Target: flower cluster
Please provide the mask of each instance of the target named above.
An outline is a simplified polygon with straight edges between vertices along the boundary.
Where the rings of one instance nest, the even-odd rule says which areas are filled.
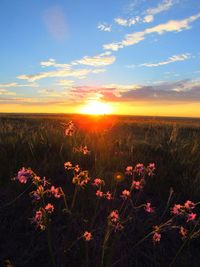
[[[85,146],[75,147],[73,149],[74,152],[77,153],[82,153],[84,155],[89,155],[90,153],[90,151],[86,145]]]
[[[71,120],[67,125],[67,126],[65,130],[65,135],[68,136],[73,136],[73,135],[75,131],[75,126],[73,122]]]
[[[25,184],[26,184],[28,180],[32,179],[35,175],[33,171],[29,168],[27,169],[23,167],[18,171],[18,172],[17,176],[13,179],[16,180],[18,180],[20,183]]]
[[[106,198],[108,200],[112,200],[113,198],[111,193],[110,192],[110,191],[105,192],[107,193],[103,193],[103,191],[99,190],[96,191],[96,196],[100,198]]]
[[[179,204],[175,204],[171,209],[171,213],[176,216],[182,216],[186,218],[186,222],[194,221],[196,218],[197,214],[191,211],[195,208],[195,203],[191,202],[193,201],[187,200],[183,205]]]
[[[108,221],[109,225],[111,225],[113,227],[114,231],[122,230],[123,228],[123,226],[120,221],[120,218],[118,210],[115,210],[111,211],[108,217]]]

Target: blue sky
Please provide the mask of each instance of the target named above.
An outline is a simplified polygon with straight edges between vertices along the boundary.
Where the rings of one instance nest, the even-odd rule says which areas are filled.
[[[1,33],[0,52],[0,112],[28,112],[32,111],[41,112],[76,112],[80,106],[92,101],[104,101],[113,106],[115,113],[161,115],[200,116],[200,111],[197,111],[200,101],[200,2],[196,0],[137,0],[127,1],[123,0],[97,1],[56,1],[22,0],[18,1],[2,0],[0,12],[0,29]],[[185,104],[188,108],[181,112]],[[172,105],[175,111],[171,112]]]

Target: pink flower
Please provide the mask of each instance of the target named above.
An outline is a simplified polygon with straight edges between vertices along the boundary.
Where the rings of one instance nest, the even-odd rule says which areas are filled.
[[[182,214],[182,205],[178,204],[175,204],[173,208],[171,209],[171,213],[175,215],[179,215]]]
[[[142,186],[140,181],[133,181],[132,184],[132,188],[136,189],[137,190],[143,189],[142,188]]]
[[[83,187],[89,182],[90,178],[86,178],[80,182],[79,184],[82,188]]]
[[[186,237],[188,230],[187,232],[187,228],[186,230],[185,228],[181,226],[180,229],[179,234],[180,232],[180,234],[183,238]]]
[[[115,232],[118,231],[122,230],[124,228],[122,224],[119,222],[117,222],[114,226],[114,230]]]
[[[123,190],[122,193],[121,197],[124,199],[130,198],[131,194],[129,190]]]
[[[53,186],[52,185],[50,191],[55,198],[60,198],[62,196],[62,192],[61,188],[57,187],[59,188],[56,188]]]
[[[96,196],[99,197],[103,197],[103,195],[104,195],[102,191],[98,190],[96,192]]]
[[[151,207],[151,203],[149,202],[147,203],[146,203],[145,207],[145,211],[149,213],[152,213],[153,212],[153,208]]]
[[[86,231],[85,232],[83,235],[83,236],[85,240],[86,241],[90,241],[92,237],[92,234],[90,232]]]
[[[87,147],[88,146],[84,146],[82,150],[83,154],[86,155],[90,154],[90,152]]]
[[[197,215],[196,213],[189,213],[187,217],[187,222],[195,220]]]
[[[189,210],[190,209],[194,209],[195,207],[195,205],[192,201],[188,200],[187,200],[184,205],[185,208]]]
[[[156,242],[160,242],[161,236],[161,234],[160,234],[156,232],[157,233],[154,233],[153,237],[153,241]]]
[[[26,169],[23,167],[22,169],[18,171],[17,177],[14,179],[16,179],[21,183],[25,183],[23,184],[27,183],[27,180],[31,178],[32,178],[33,174],[33,171],[30,169]]]
[[[118,210],[114,210],[110,213],[109,217],[110,221],[116,223],[119,219],[119,215]]]
[[[131,166],[127,166],[126,169],[125,173],[128,175],[132,175],[133,171],[133,167]]]
[[[41,199],[43,197],[45,190],[44,192],[44,188],[41,184],[39,187],[38,185],[38,188],[34,191],[30,193],[33,197],[37,200]]]
[[[97,178],[95,179],[94,180],[93,185],[98,187],[99,186],[104,184],[104,180],[100,179],[101,178]]]
[[[112,198],[112,194],[108,191],[107,191],[105,196],[107,200],[111,200]]]
[[[37,222],[42,220],[43,214],[41,210],[37,211],[36,211],[35,215],[34,220],[37,221]]]
[[[156,167],[155,168],[155,163],[149,163],[149,165],[147,167],[147,172],[148,176],[152,176],[154,171]]]
[[[141,174],[144,170],[144,165],[142,163],[138,163],[135,167],[135,171],[139,174]]]
[[[45,207],[45,209],[48,213],[52,213],[54,210],[54,206],[52,204],[48,203]]]

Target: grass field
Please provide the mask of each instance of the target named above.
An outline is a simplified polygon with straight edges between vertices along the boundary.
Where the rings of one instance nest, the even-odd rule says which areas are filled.
[[[42,114],[37,115],[11,114],[0,114],[0,215],[1,221],[0,234],[1,238],[0,251],[1,266],[8,266],[5,261],[13,266],[89,266],[104,267],[119,266],[200,266],[198,231],[199,219],[197,219],[188,226],[188,231],[192,234],[183,240],[174,231],[164,231],[162,240],[157,244],[153,243],[151,238],[146,237],[154,225],[160,225],[170,217],[170,207],[177,203],[183,203],[189,199],[195,203],[200,200],[200,119],[180,118],[117,116],[98,116]],[[31,168],[38,176],[49,178],[52,184],[63,189],[71,209],[69,214],[64,212],[64,204],[57,200],[52,200],[55,210],[45,231],[37,230],[30,220],[33,216],[33,211],[39,206],[33,202],[29,195],[34,186],[28,183],[22,184],[12,180],[22,167]],[[87,186],[82,190],[78,190],[78,195],[73,205],[74,195],[77,187],[71,181],[73,177],[72,173],[65,170],[63,164],[69,160],[73,165],[79,164],[82,169],[89,171],[89,177],[93,180],[98,177],[105,181],[105,190],[119,196],[119,198],[108,203],[105,199],[99,200],[96,196],[93,189]],[[156,167],[155,174],[147,179],[145,186],[140,193],[134,192],[131,200],[134,205],[120,203],[120,192],[130,186],[124,174],[127,166],[134,166],[139,163],[143,163],[146,167],[150,163],[155,163]],[[122,218],[123,230],[115,234],[106,228],[107,214],[117,207]],[[143,210],[138,212],[132,210],[147,202],[151,202],[156,211],[151,215],[144,214]],[[89,229],[93,237],[90,242],[79,240],[81,233]],[[72,120],[75,126],[74,136],[66,136],[65,132],[67,125]],[[123,181],[117,183],[115,177],[119,174],[125,177]],[[87,146],[89,153],[80,153],[79,148]],[[175,217],[170,229],[180,224]],[[183,249],[179,250],[184,243]]]

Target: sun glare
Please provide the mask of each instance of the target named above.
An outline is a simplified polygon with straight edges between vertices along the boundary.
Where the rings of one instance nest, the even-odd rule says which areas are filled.
[[[100,102],[96,101],[91,101],[93,102],[90,102],[86,105],[81,108],[80,113],[84,114],[97,115],[110,114],[112,113],[112,109],[110,105],[107,103]]]

